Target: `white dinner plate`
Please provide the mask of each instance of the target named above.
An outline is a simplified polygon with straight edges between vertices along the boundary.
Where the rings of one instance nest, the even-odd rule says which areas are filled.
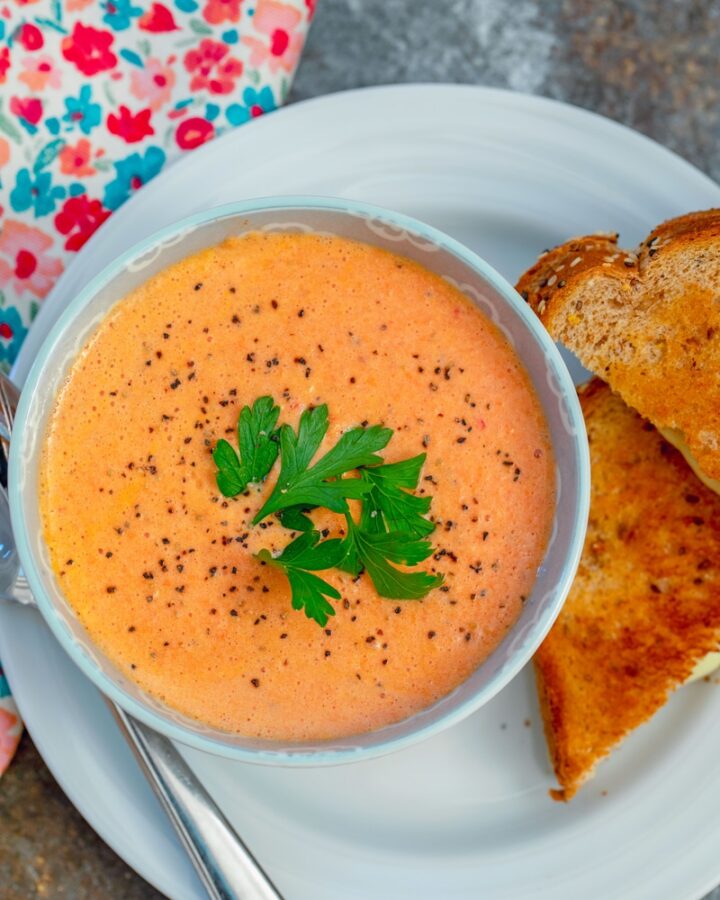
[[[223,761],[195,751],[182,751],[289,900],[381,900],[455,898],[573,900],[674,900],[698,898],[720,880],[720,688],[705,682],[682,689],[650,723],[633,734],[570,805],[556,804],[547,796],[553,780],[545,750],[531,671],[525,670],[507,689],[467,721],[420,745],[379,760],[322,770],[284,770]],[[127,246],[176,219],[211,205],[252,196],[295,193],[346,196],[390,207],[426,221],[468,244],[512,280],[548,245],[591,230],[620,230],[623,245],[631,247],[666,216],[720,204],[720,188],[688,164],[641,136],[587,112],[534,97],[465,86],[405,86],[362,90],[309,101],[269,115],[201,148],[169,168],[112,217],[80,253],[43,306],[14,372],[21,382],[48,328],[80,286]],[[0,653],[17,700],[39,750],[67,794],[102,837],[138,872],[175,900],[202,897],[199,884],[98,694],[66,657],[34,610],[0,606]]]

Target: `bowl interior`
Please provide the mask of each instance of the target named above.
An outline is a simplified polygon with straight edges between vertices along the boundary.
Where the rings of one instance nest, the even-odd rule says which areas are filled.
[[[466,716],[496,694],[528,660],[552,624],[569,589],[581,551],[588,508],[589,466],[583,421],[574,388],[558,352],[540,325],[508,284],[484,262],[450,238],[406,217],[347,201],[277,200],[233,205],[199,214],[146,240],[103,271],[75,298],[46,339],[26,383],[16,420],[9,470],[11,512],[22,563],[43,615],[71,657],[100,689],[132,714],[171,737],[204,750],[239,759],[280,764],[325,764],[377,755],[400,747]],[[460,686],[429,708],[401,722],[370,733],[314,744],[283,744],[236,736],[215,730],[162,704],[135,685],[95,646],[59,589],[43,539],[38,504],[39,453],[54,398],[76,356],[110,308],[129,292],[165,268],[232,235],[258,230],[326,233],[357,240],[409,257],[447,279],[465,293],[503,332],[528,371],[546,415],[556,459],[557,499],[552,535],[533,590],[512,630],[486,661]]]

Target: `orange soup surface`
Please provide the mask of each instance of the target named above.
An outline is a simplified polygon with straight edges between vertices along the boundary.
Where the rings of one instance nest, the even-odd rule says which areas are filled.
[[[112,309],[72,367],[48,426],[41,465],[41,509],[45,535],[59,583],[92,638],[129,678],[173,708],[224,731],[279,741],[333,738],[377,729],[418,712],[457,687],[489,655],[518,617],[547,546],[555,502],[554,464],[546,421],[526,373],[505,338],[469,300],[449,283],[409,260],[361,243],[320,235],[250,233],[194,255],[151,279]],[[395,434],[382,456],[389,463],[427,452],[418,491],[431,494],[435,553],[421,566],[446,578],[422,600],[383,600],[365,575],[357,580],[336,570],[319,573],[343,594],[325,628],[291,608],[289,586],[282,571],[253,557],[262,547],[279,552],[292,536],[273,515],[256,527],[250,522],[275,483],[279,466],[247,495],[227,500],[217,490],[211,450],[222,436],[234,443],[240,408],[268,393],[281,406],[281,421],[296,427],[302,410],[326,402],[331,425],[319,453],[334,445],[344,430],[366,423],[390,426]],[[332,536],[344,535],[342,516],[316,510],[312,518]]]

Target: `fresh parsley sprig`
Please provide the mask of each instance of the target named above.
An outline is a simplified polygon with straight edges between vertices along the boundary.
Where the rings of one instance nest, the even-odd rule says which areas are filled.
[[[262,562],[283,569],[291,586],[292,598],[292,607],[297,610],[304,610],[307,617],[314,620],[322,626],[326,625],[329,616],[335,615],[335,610],[326,598],[341,599],[341,594],[331,585],[312,572],[336,567],[341,561],[346,551],[341,539],[333,539],[320,542],[320,534],[314,530],[304,532],[287,545],[279,556],[274,556],[266,549],[260,550],[256,556]]]
[[[421,471],[426,459],[425,453],[396,463],[380,465],[364,469],[361,473],[361,477],[372,485],[372,491],[364,497],[363,512],[361,523],[363,530],[376,531],[403,532],[416,537],[428,536],[435,528],[435,524],[425,517],[431,505],[431,497],[415,495],[409,492],[417,488]]]
[[[433,547],[426,538],[436,527],[427,517],[432,498],[415,494],[426,454],[386,465],[378,452],[386,447],[394,431],[383,426],[353,428],[343,433],[335,445],[311,465],[329,428],[327,404],[303,411],[296,431],[288,425],[277,426],[280,411],[271,397],[260,397],[251,407],[242,407],[238,425],[239,456],[226,440],[219,441],[212,456],[218,468],[215,479],[222,494],[232,497],[245,491],[249,484],[263,482],[280,454],[281,466],[277,483],[252,522],[256,524],[275,512],[285,528],[301,533],[275,557],[265,548],[256,555],[261,562],[283,569],[290,585],[292,606],[323,626],[335,611],[328,599],[341,599],[338,590],[313,572],[337,567],[356,576],[367,572],[379,596],[395,599],[420,599],[443,582],[443,575],[407,570],[430,557]],[[320,506],[345,516],[347,531],[345,538],[322,541],[307,513]],[[360,500],[361,505],[358,523],[351,516],[348,499]]]
[[[239,457],[227,440],[221,439],[217,444],[213,453],[213,459],[217,467],[216,480],[219,489],[224,496],[233,497],[244,492],[249,484],[262,482],[270,471],[277,458],[279,450],[278,434],[275,430],[280,413],[280,409],[269,395],[257,398],[252,407],[243,406],[238,421],[238,429]]]
[[[359,467],[375,465],[383,461],[376,453],[387,445],[393,433],[391,429],[378,426],[351,429],[343,434],[335,445],[313,465],[309,466],[328,429],[328,406],[325,404],[302,412],[297,433],[288,424],[280,427],[281,468],[277,484],[270,496],[254,518],[252,524],[257,524],[268,515],[295,507],[323,507],[342,514],[348,509],[347,498],[358,499],[371,490],[372,485],[360,477],[341,477]]]
[[[434,575],[424,571],[410,572],[397,569],[391,563],[413,566],[427,559],[434,552],[431,543],[404,532],[372,532],[357,525],[350,515],[346,514],[348,532],[345,540],[346,554],[338,566],[356,576],[366,570],[377,592],[381,597],[393,599],[421,599],[434,588],[442,585],[443,575]]]

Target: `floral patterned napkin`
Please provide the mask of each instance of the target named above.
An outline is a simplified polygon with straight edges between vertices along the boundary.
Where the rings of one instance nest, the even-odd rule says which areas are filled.
[[[280,105],[285,100],[314,10],[313,0],[17,0],[0,3],[0,366],[8,371],[37,312],[61,272],[97,228],[134,193],[180,155]],[[6,768],[20,739],[21,723],[0,668],[0,773]]]

